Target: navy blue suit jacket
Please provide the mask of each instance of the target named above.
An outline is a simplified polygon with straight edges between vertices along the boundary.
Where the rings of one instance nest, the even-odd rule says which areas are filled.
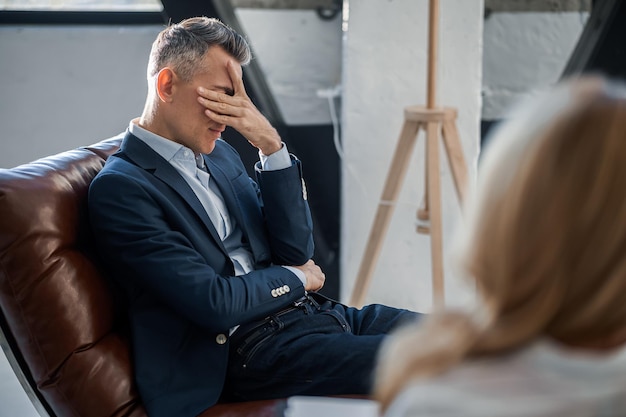
[[[112,277],[127,292],[136,380],[150,417],[195,416],[218,401],[224,383],[229,351],[228,331],[233,326],[262,318],[285,307],[305,294],[303,284],[293,273],[277,265],[302,265],[313,256],[313,246],[311,216],[304,194],[300,162],[294,158],[291,167],[276,171],[256,171],[257,183],[248,176],[237,152],[221,139],[211,154],[204,156],[210,173],[218,185],[231,215],[235,217],[254,256],[255,271],[242,276],[234,276],[234,267],[212,223],[193,191],[175,169],[141,140],[127,133],[118,152],[110,157],[105,166],[92,182],[89,192],[89,213],[99,252]],[[286,285],[291,291],[278,296],[275,289]]]

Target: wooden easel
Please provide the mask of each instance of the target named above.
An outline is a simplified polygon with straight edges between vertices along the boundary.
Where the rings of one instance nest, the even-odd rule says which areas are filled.
[[[428,75],[427,84],[427,106],[408,106],[404,111],[404,123],[394,155],[361,264],[350,301],[350,305],[361,307],[370,284],[373,271],[378,258],[395,206],[401,186],[409,165],[409,161],[420,129],[424,129],[426,135],[425,192],[423,206],[417,211],[418,224],[416,232],[430,234],[431,248],[433,302],[434,306],[444,305],[444,288],[442,242],[442,219],[439,152],[439,138],[443,139],[457,194],[460,204],[464,201],[467,179],[467,170],[456,125],[457,110],[453,108],[436,106],[436,83],[439,6],[439,0],[430,0],[429,11]]]

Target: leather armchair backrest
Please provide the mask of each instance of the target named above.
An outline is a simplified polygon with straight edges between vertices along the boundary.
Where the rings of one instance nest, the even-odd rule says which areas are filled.
[[[102,167],[107,157],[117,150],[121,141],[119,136],[91,146],[66,152],[14,168],[0,170],[0,323],[6,339],[3,347],[8,346],[15,360],[13,366],[19,366],[36,396],[47,413],[60,417],[73,416],[87,417],[104,416],[145,416],[133,379],[128,340],[118,324],[126,319],[117,312],[114,295],[93,254],[91,233],[87,213],[87,193],[90,182]]]

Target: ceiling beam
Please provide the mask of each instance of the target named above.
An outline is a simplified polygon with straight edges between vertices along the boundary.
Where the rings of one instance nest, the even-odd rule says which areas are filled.
[[[230,0],[233,7],[238,8],[272,9],[328,9],[337,7],[338,2],[335,0]]]
[[[590,11],[592,0],[485,0],[484,4],[485,8],[491,12],[571,12]],[[337,7],[341,2],[334,0],[229,0],[234,8],[273,9],[332,9]]]
[[[485,0],[484,5],[485,9],[491,12],[579,12],[583,11],[590,12],[592,0]]]

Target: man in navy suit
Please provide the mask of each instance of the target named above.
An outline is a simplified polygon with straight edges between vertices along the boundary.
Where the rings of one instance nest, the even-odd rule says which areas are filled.
[[[247,97],[242,80],[242,66],[250,61],[250,49],[242,37],[216,19],[192,18],[164,29],[153,44],[148,65],[148,95],[142,116],[131,121],[119,151],[111,157],[89,187],[90,218],[100,254],[110,273],[127,295],[136,380],[150,417],[194,416],[217,402],[283,397],[293,395],[368,394],[377,351],[384,335],[399,322],[417,317],[415,313],[374,304],[357,311],[315,293],[324,285],[324,274],[313,260],[312,224],[299,160],[289,154],[278,133]],[[259,151],[260,160],[256,165],[256,182],[249,178],[236,151],[219,137],[227,125],[237,130]]]

